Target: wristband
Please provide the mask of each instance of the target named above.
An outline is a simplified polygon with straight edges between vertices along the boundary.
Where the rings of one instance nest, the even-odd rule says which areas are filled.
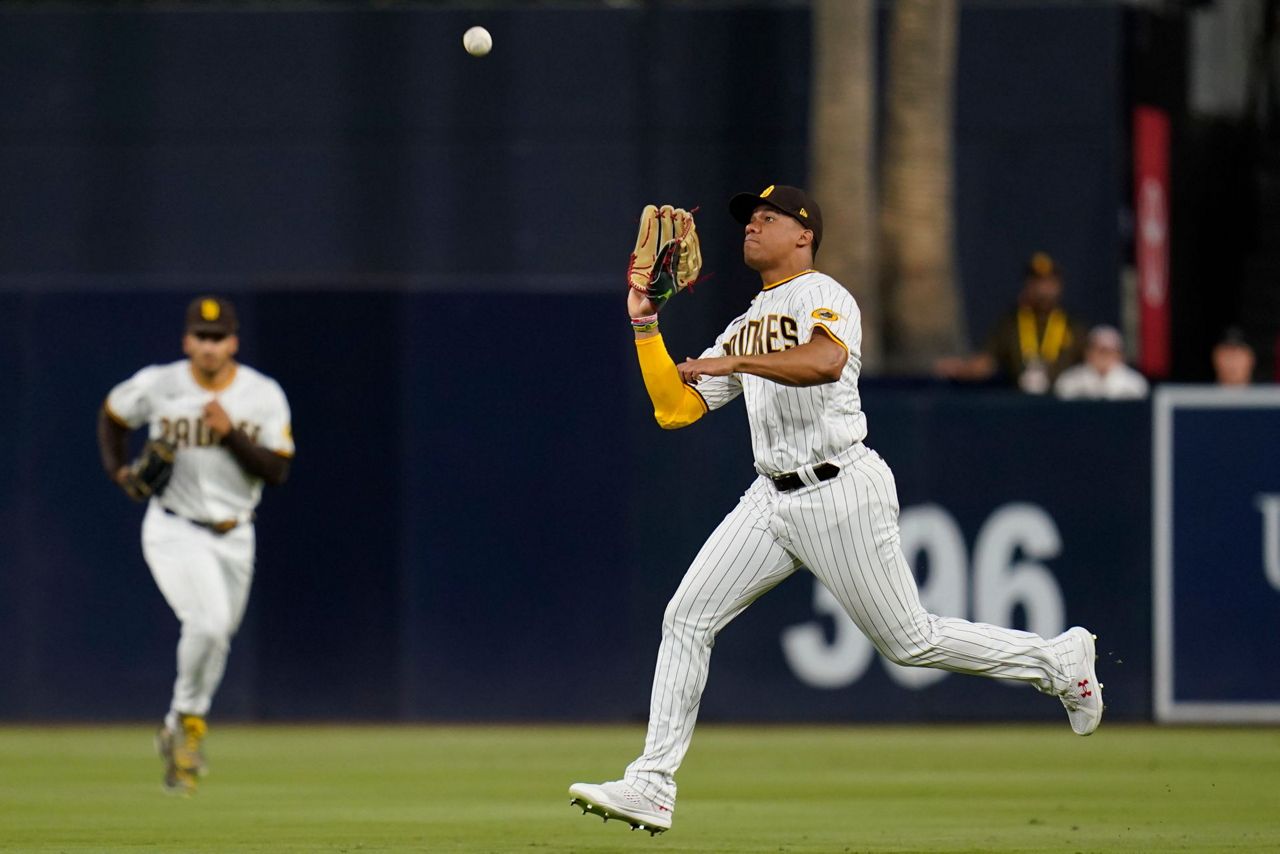
[[[651,315],[631,318],[631,323],[635,332],[653,332],[658,326],[658,316],[656,313]]]

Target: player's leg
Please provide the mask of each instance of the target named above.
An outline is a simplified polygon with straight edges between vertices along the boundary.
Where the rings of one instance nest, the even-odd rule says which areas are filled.
[[[232,637],[237,632],[244,615],[252,583],[254,563],[255,535],[252,526],[242,526],[220,537],[214,545],[221,577],[219,594],[225,603],[225,609],[219,609],[218,616],[226,621],[212,628],[217,629],[219,641],[211,647],[197,686],[196,705],[204,709],[206,715],[224,675]]]
[[[643,753],[625,769],[624,781],[663,810],[672,810],[676,795],[675,774],[689,746],[708,673],[711,651],[717,634],[757,598],[794,573],[800,564],[776,540],[777,522],[774,516],[775,500],[766,481],[759,478],[713,532],[695,558],[665,610],[652,690],[648,729]]]
[[[219,595],[226,601],[226,625],[216,628],[218,638],[208,647],[203,666],[198,672],[192,695],[182,708],[204,709],[199,713],[170,713],[172,720],[166,724],[166,731],[172,731],[171,738],[181,758],[193,765],[197,776],[203,776],[209,771],[204,745],[208,730],[205,718],[223,678],[231,641],[243,618],[252,581],[254,558],[254,532],[250,526],[226,534],[211,544],[222,575],[222,585]]]
[[[675,774],[687,752],[708,673],[711,650],[718,632],[755,600],[797,570],[800,563],[779,544],[776,535],[780,528],[774,513],[776,502],[766,481],[759,478],[715,530],[695,558],[665,610],[660,644],[651,695],[650,713],[644,752],[626,768],[623,780],[600,784],[574,784],[570,789],[574,804],[606,818],[618,818],[656,833],[669,828],[676,796]]]
[[[879,456],[868,450],[833,480],[785,497],[779,509],[791,532],[795,550],[882,654],[898,665],[923,666],[1027,682],[1043,692],[1062,697],[1077,732],[1094,729],[1101,714],[1100,693],[1094,687],[1092,638],[1079,628],[1050,639],[1028,632],[930,614],[921,604],[916,583],[899,542],[897,491],[891,471]],[[1074,710],[1076,682],[1087,679],[1082,713]]]
[[[211,661],[215,659],[229,620],[229,608],[213,535],[151,507],[144,522],[142,542],[144,555],[157,585],[180,622],[181,630],[177,650],[177,673],[170,705],[163,728],[157,737],[157,745],[166,763],[165,785],[173,792],[193,792],[201,763],[198,747],[204,733],[204,715],[209,707],[203,686]]]
[[[203,690],[205,670],[211,658],[225,642],[230,621],[230,609],[214,535],[193,526],[184,520],[164,514],[154,508],[149,510],[143,528],[143,551],[154,580],[181,623],[181,631],[177,653],[178,676],[175,682],[172,713],[204,715],[207,710],[207,699]]]

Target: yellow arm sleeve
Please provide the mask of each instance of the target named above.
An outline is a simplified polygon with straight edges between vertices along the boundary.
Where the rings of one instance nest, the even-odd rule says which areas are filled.
[[[654,405],[655,420],[664,429],[677,429],[692,424],[708,411],[705,401],[695,389],[682,381],[660,335],[636,340],[637,353],[645,386]]]

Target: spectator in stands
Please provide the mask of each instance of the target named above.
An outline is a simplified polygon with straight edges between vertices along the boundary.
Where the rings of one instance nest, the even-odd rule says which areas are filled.
[[[1256,360],[1254,351],[1241,330],[1237,327],[1232,327],[1227,330],[1222,338],[1212,351],[1212,361],[1217,385],[1222,386],[1244,386],[1251,383]]]
[[[1091,329],[1087,337],[1083,363],[1066,369],[1054,383],[1054,393],[1061,399],[1084,399],[1103,400],[1140,399],[1146,397],[1148,390],[1147,380],[1137,371],[1125,364],[1123,339],[1119,331],[1112,326],[1100,325]]]
[[[1083,327],[1061,307],[1062,281],[1055,261],[1045,252],[1036,252],[1028,261],[1023,286],[1016,305],[998,321],[991,331],[981,352],[967,356],[956,356],[939,359],[935,364],[935,374],[946,378],[971,381],[989,380],[998,374],[1024,391],[1035,394],[1046,394],[1063,370],[1079,362],[1084,341]]]

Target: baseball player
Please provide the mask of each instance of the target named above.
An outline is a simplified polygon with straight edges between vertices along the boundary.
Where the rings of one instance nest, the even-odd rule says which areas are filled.
[[[176,794],[192,794],[205,767],[202,746],[207,730],[205,718],[222,677],[231,641],[244,614],[253,574],[255,546],[254,513],[265,483],[279,485],[285,481],[294,451],[288,402],[278,383],[236,359],[238,323],[233,305],[224,299],[208,296],[195,299],[188,308],[183,346],[187,359],[146,367],[111,390],[99,414],[98,438],[103,463],[108,475],[135,499],[149,498],[142,529],[142,550],[155,582],[180,621],[176,679],[169,711],[157,736],[157,747],[165,763],[164,788]],[[171,449],[172,468],[156,487],[138,473],[143,464],[126,465],[127,434],[145,425],[154,443]]]
[[[1062,700],[1074,732],[1085,736],[1097,729],[1104,708],[1094,668],[1094,636],[1079,626],[1050,639],[1026,632],[929,614],[921,605],[914,576],[900,547],[898,523],[899,506],[893,475],[884,461],[862,442],[868,430],[858,391],[861,334],[859,306],[844,287],[812,266],[822,235],[821,209],[802,189],[779,185],[733,197],[730,214],[744,226],[743,258],[764,285],[748,306],[700,357],[674,365],[657,328],[657,309],[647,292],[633,287],[627,299],[642,376],[662,428],[684,427],[741,395],[746,402],[757,477],[700,550],[665,610],[643,753],[627,767],[621,781],[570,786],[572,803],[607,820],[614,817],[655,834],[670,829],[677,792],[675,775],[689,746],[716,635],[756,599],[804,566],[814,574],[885,657],[896,663],[1022,681]]]

